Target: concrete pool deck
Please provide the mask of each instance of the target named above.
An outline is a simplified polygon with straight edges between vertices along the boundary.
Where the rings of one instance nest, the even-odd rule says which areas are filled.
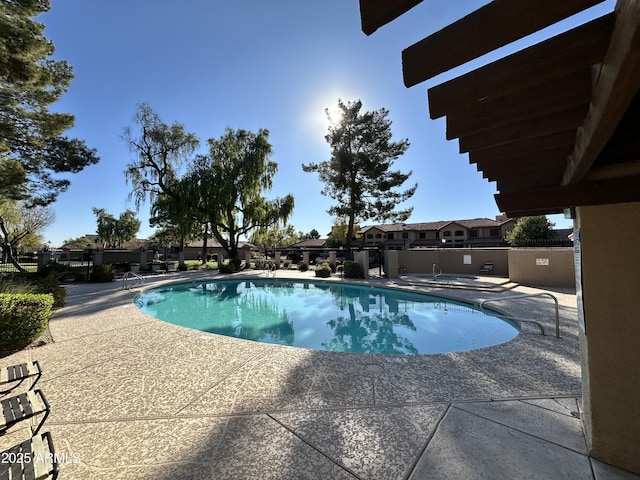
[[[0,367],[32,359],[39,360],[44,373],[39,383],[53,409],[43,429],[51,431],[57,452],[68,456],[61,466],[60,479],[392,479],[635,479],[640,478],[589,458],[580,425],[580,365],[575,300],[573,292],[551,292],[559,298],[562,339],[554,338],[553,302],[537,297],[505,302],[499,306],[513,315],[540,320],[550,334],[542,337],[532,325],[526,325],[513,341],[487,349],[435,355],[397,356],[333,353],[257,343],[190,330],[151,318],[138,310],[131,300],[141,289],[122,290],[120,281],[107,284],[70,284],[65,307],[56,312],[50,324],[55,342],[0,358]],[[147,278],[146,287],[179,281],[192,281],[217,277],[214,272],[185,272]],[[457,291],[412,286],[407,288],[475,300],[500,297],[500,293]],[[16,426],[0,439],[1,450],[28,437],[26,428]],[[278,272],[278,277],[313,279],[313,272]],[[519,287],[508,294],[540,292],[535,289]],[[389,285],[387,280],[371,280],[374,284]],[[249,272],[247,276],[265,276],[260,272]]]

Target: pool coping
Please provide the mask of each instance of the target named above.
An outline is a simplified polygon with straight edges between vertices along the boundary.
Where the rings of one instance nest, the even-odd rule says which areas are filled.
[[[445,472],[463,457],[453,459],[441,450],[461,426],[475,424],[474,436],[488,430],[499,436],[505,433],[541,445],[541,451],[562,452],[564,465],[567,454],[581,468],[596,468],[587,455],[579,424],[580,364],[574,293],[559,291],[564,338],[540,335],[525,325],[511,342],[478,350],[445,354],[382,355],[324,352],[248,341],[195,331],[163,322],[140,312],[131,301],[140,289],[122,290],[120,283],[68,285],[67,305],[55,313],[50,325],[55,343],[16,353],[0,360],[0,366],[37,358],[45,371],[39,383],[53,409],[44,429],[51,430],[57,451],[77,460],[63,463],[60,478],[79,479],[126,478],[423,478],[424,472]],[[173,273],[148,278],[147,286],[220,277],[214,271]],[[510,312],[535,310],[544,323],[549,309],[544,302],[531,299],[507,306]],[[278,271],[278,277],[311,279],[313,272]],[[456,291],[463,301],[499,294]],[[19,429],[0,438],[0,448],[25,433]],[[554,438],[559,424],[565,427],[570,443]],[[369,285],[393,286],[388,280],[371,279]],[[472,455],[474,478],[483,478]],[[544,452],[538,468],[551,464]],[[460,448],[464,447],[469,431],[460,437]],[[265,274],[253,271],[245,274],[250,278]],[[429,293],[446,294],[438,289],[427,289]],[[522,292],[539,290],[520,286]]]

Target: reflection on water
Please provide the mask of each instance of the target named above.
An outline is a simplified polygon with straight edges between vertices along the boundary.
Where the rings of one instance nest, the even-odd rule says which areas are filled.
[[[255,341],[342,352],[398,354],[437,353],[448,351],[460,351],[503,343],[517,335],[518,331],[514,325],[482,313],[468,305],[437,297],[395,290],[329,282],[309,282],[278,280],[231,280],[177,285],[150,290],[137,298],[136,303],[143,311],[159,319],[198,330]]]

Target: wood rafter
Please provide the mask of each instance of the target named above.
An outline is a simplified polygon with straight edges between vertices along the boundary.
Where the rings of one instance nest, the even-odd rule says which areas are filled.
[[[431,88],[428,91],[431,118],[435,119],[457,110],[468,108],[480,102],[489,101],[541,84],[601,62],[607,49],[614,22],[614,14],[609,14],[576,28],[468,73]]]
[[[577,183],[583,179],[614,132],[621,119],[640,88],[640,3],[636,0],[619,0],[616,9],[616,21],[607,53],[605,57],[593,92],[591,106],[576,140],[575,148],[569,159],[567,169],[563,178],[563,185]]]
[[[603,1],[603,0],[495,0],[469,15],[402,51],[403,74],[405,86],[409,87],[519,39]]]
[[[378,28],[390,22],[401,15],[405,13],[416,5],[422,2],[422,0],[396,0],[392,1],[386,0],[360,0],[361,24],[362,30],[366,35],[370,35],[375,32]]]

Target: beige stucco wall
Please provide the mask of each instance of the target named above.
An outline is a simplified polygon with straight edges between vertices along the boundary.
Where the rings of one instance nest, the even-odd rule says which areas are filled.
[[[435,262],[445,275],[450,274],[478,275],[480,269],[485,262],[494,262],[494,276],[508,276],[508,249],[469,249],[457,248],[455,249],[447,249],[401,250],[396,252],[398,265],[411,274],[431,274]],[[389,273],[393,276],[397,275],[392,269]],[[471,262],[465,264],[465,259]]]
[[[509,250],[508,263],[509,277],[511,281],[525,285],[536,286],[569,287],[575,287],[574,256],[573,249],[561,248],[552,249],[536,248],[516,249]]]
[[[592,455],[596,458],[640,474],[640,320],[638,296],[640,291],[640,250],[637,246],[637,240],[640,236],[640,202],[616,205],[579,208],[577,222],[580,234],[582,293],[586,332],[581,339],[583,387],[583,421]]]

